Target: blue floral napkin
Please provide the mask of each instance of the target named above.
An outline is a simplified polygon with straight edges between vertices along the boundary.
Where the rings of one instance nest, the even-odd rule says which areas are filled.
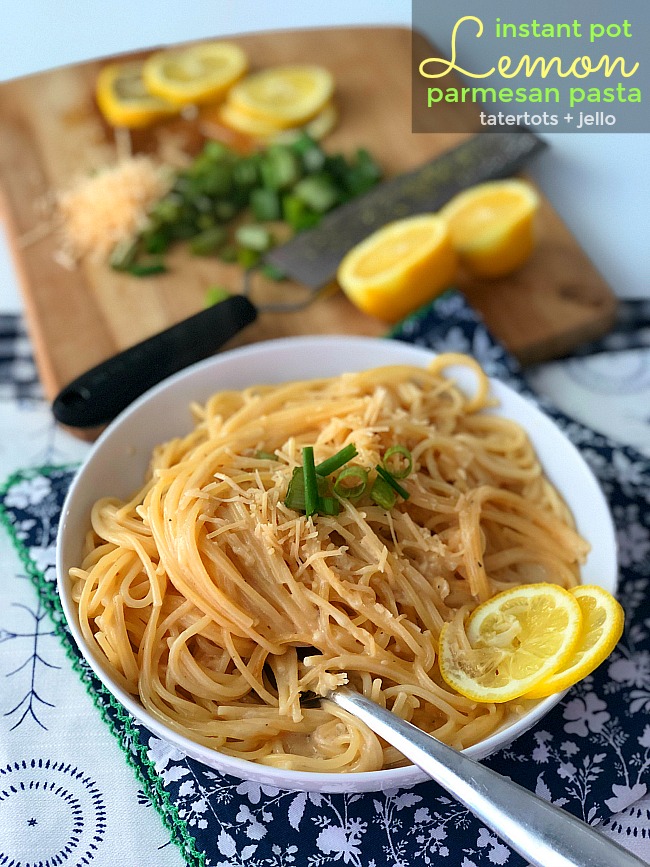
[[[318,867],[347,863],[359,867],[408,867],[415,864],[445,864],[472,867],[495,865],[521,867],[525,862],[432,781],[404,790],[362,794],[308,794],[284,791],[222,775],[191,760],[135,722],[104,688],[79,654],[67,630],[56,591],[54,568],[38,566],[51,561],[41,553],[54,545],[57,519],[74,467],[48,467],[21,473],[9,480],[0,497],[0,511],[42,602],[47,608],[71,662],[136,773],[145,792],[160,813],[188,864],[216,867]],[[575,443],[599,479],[614,515],[620,549],[620,597],[627,615],[624,637],[608,661],[574,688],[536,727],[485,763],[541,796],[621,840],[650,834],[645,800],[650,779],[650,624],[647,605],[650,576],[650,460],[543,406]],[[516,363],[495,342],[461,295],[452,291],[399,325],[389,337],[436,349],[468,352],[476,357],[488,372],[532,397]]]

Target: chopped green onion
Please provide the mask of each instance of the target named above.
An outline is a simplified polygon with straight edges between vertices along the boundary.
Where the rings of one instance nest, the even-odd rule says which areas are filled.
[[[282,201],[282,214],[284,219],[294,231],[299,232],[316,226],[321,221],[321,215],[311,210],[302,200],[292,193],[283,196]]]
[[[109,263],[114,270],[123,271],[128,270],[135,261],[138,250],[138,246],[137,241],[131,240],[126,240],[117,244],[110,257]]]
[[[236,186],[240,188],[253,188],[257,184],[259,179],[258,166],[258,160],[255,155],[251,157],[243,157],[234,163],[233,168],[233,179]]]
[[[265,188],[273,190],[283,190],[289,188],[297,182],[301,174],[301,169],[298,157],[288,146],[278,144],[270,146],[262,155],[259,166],[262,183]]]
[[[319,214],[327,212],[339,202],[340,197],[338,189],[330,177],[324,173],[308,175],[299,181],[293,188],[293,194],[297,197],[311,210]]]
[[[189,242],[190,251],[196,255],[217,255],[222,261],[236,263],[247,269],[262,264],[262,257],[276,242],[266,227],[272,221],[283,221],[293,234],[310,229],[319,224],[323,215],[333,208],[366,191],[380,179],[381,169],[368,151],[360,147],[353,156],[329,154],[304,130],[289,142],[275,142],[253,154],[242,156],[221,142],[209,141],[189,165],[175,173],[170,190],[149,208],[147,225],[132,241],[114,250],[110,263],[114,269],[143,276],[163,272],[163,264],[146,257],[160,257],[176,242]],[[239,215],[244,217],[238,230],[232,223]],[[266,275],[278,280],[278,273]]]
[[[141,238],[143,248],[146,253],[155,255],[159,255],[167,251],[170,241],[167,232],[160,229],[144,233]]]
[[[410,495],[398,482],[392,475],[381,466],[377,465],[375,469],[380,477],[397,493],[404,499],[408,499]]]
[[[193,255],[202,256],[207,256],[215,253],[227,240],[227,230],[222,226],[216,224],[205,229],[190,240],[190,250]]]
[[[277,220],[281,218],[281,203],[279,195],[277,191],[261,187],[253,190],[250,195],[250,202],[251,208],[256,219],[262,222],[265,221]]]
[[[411,473],[413,464],[411,452],[405,445],[398,444],[390,447],[385,452],[382,463],[387,472],[389,472],[394,479],[405,479]],[[391,458],[396,456],[403,459],[404,466],[399,470],[391,467]],[[398,465],[401,465],[402,461],[397,461]]]
[[[225,244],[218,252],[218,256],[223,262],[230,263],[236,263],[238,256],[238,249],[236,244]]]
[[[370,498],[378,505],[388,510],[393,508],[397,499],[397,495],[391,486],[379,475],[374,482],[370,492]]]
[[[164,263],[156,259],[138,261],[125,268],[126,272],[134,276],[141,277],[164,273],[167,269]]]
[[[259,460],[277,461],[277,456],[273,453],[268,452],[266,451],[260,450],[255,453],[254,457]]]
[[[206,291],[204,299],[204,305],[206,308],[217,304],[229,298],[231,294],[225,287],[217,285],[209,286]]]
[[[246,224],[240,226],[235,232],[235,240],[241,247],[261,253],[267,251],[273,244],[273,240],[271,234],[266,227],[258,224]]]
[[[302,450],[302,466],[304,477],[305,514],[309,517],[318,511],[319,501],[318,480],[315,467],[313,446],[305,446]]]
[[[246,248],[238,248],[236,255],[236,260],[239,265],[246,269],[254,268],[259,263],[261,256],[259,252]]]
[[[319,512],[324,515],[333,516],[338,514],[341,508],[339,502],[336,498],[329,496],[321,497],[319,503]]]
[[[305,511],[305,494],[304,475],[302,467],[296,467],[293,471],[288,487],[286,496],[284,502],[285,506],[296,511]]]
[[[260,273],[269,279],[278,282],[287,279],[285,273],[280,269],[269,263],[263,263],[260,268]]]
[[[344,498],[353,499],[360,497],[364,492],[367,486],[368,478],[368,471],[363,467],[351,465],[342,469],[338,476],[334,485],[334,492]]]
[[[284,501],[284,505],[296,511],[305,511],[305,479],[303,467],[299,466],[294,469],[287,489],[287,493]],[[329,479],[328,480],[317,475],[317,485],[319,497],[319,505],[330,495]]]
[[[351,443],[346,446],[330,457],[319,463],[316,469],[316,473],[320,476],[326,476],[334,472],[345,464],[357,455],[357,450],[355,445]]]

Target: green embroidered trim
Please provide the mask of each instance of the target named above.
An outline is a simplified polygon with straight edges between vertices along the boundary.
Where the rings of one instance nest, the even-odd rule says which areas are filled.
[[[131,717],[109,691],[98,681],[94,682],[95,675],[76,653],[72,639],[66,627],[65,617],[56,588],[47,581],[31,559],[5,509],[0,502],[0,523],[5,527],[21,561],[49,615],[68,658],[103,720],[116,740],[127,761],[161,818],[171,837],[190,867],[206,867],[206,854],[197,850],[195,840],[164,787],[154,765],[148,757],[146,746],[140,742]],[[13,473],[0,490],[0,495],[5,496],[14,485],[41,475],[48,476],[55,472],[68,472],[77,468],[77,464],[56,466],[49,465]],[[124,728],[118,727],[108,711],[110,705]],[[139,760],[146,771],[137,763],[130,748],[129,742],[137,752]]]

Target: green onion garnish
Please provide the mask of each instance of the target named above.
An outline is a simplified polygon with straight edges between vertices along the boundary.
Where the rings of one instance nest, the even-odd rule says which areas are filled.
[[[304,487],[305,513],[308,517],[318,512],[319,502],[318,482],[314,460],[314,452],[312,446],[305,446],[302,450],[302,466],[304,477]]]
[[[327,496],[321,496],[319,502],[319,511],[321,514],[331,516],[338,515],[341,507],[339,502],[335,497]]]
[[[204,306],[207,307],[213,306],[229,298],[231,294],[225,287],[218,285],[212,285],[207,288],[204,298]]]
[[[411,473],[413,464],[411,452],[405,445],[397,444],[388,448],[385,453],[382,461],[384,469],[395,479],[405,479]],[[391,461],[391,459],[396,457],[399,459]],[[397,467],[393,466],[397,463]]]
[[[266,451],[260,450],[255,453],[254,457],[259,460],[277,461],[277,456],[273,453],[268,452]]]
[[[368,471],[363,467],[351,465],[342,469],[338,476],[334,485],[334,492],[343,498],[352,499],[360,497],[364,492],[367,486],[368,476]]]
[[[285,506],[296,511],[304,511],[305,507],[304,479],[304,475],[302,467],[296,467],[293,471],[288,487],[286,496],[284,502]]]
[[[164,273],[168,270],[165,264],[159,259],[150,258],[134,262],[122,270],[134,276],[142,277]]]
[[[404,499],[409,499],[409,494],[388,471],[378,464],[376,470],[379,476],[397,493]]]
[[[320,476],[326,476],[334,472],[345,464],[357,455],[356,445],[352,444],[348,444],[333,455],[317,465],[315,469],[316,473]]]
[[[370,498],[378,505],[388,510],[392,509],[396,502],[397,496],[391,485],[384,480],[381,476],[377,476],[370,491]]]

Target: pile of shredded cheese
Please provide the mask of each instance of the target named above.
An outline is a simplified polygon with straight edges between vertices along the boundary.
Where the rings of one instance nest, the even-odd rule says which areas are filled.
[[[136,235],[146,226],[148,208],[169,189],[171,178],[169,170],[162,167],[146,155],[124,157],[114,166],[102,168],[94,175],[80,179],[74,186],[59,195],[57,204],[62,218],[64,252],[75,262],[86,255],[105,259],[120,242],[125,242]]]

